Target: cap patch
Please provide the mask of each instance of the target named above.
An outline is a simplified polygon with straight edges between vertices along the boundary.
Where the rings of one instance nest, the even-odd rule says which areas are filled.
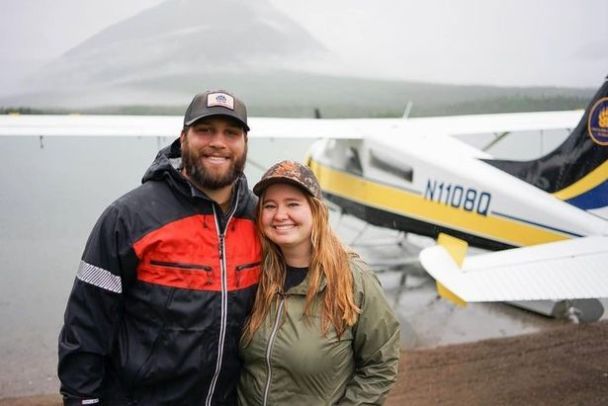
[[[224,93],[210,93],[207,97],[207,107],[213,107],[218,106],[227,108],[234,111],[234,99],[231,95]]]

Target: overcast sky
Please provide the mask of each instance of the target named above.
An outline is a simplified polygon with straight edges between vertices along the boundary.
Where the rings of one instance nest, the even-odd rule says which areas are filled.
[[[608,1],[604,0],[416,0],[268,0],[303,26],[342,62],[334,66],[335,72],[360,76],[460,83],[507,85],[544,85],[598,87],[608,72]],[[0,16],[0,60],[3,70],[0,86],[9,88],[20,75],[33,71],[108,26],[165,0],[1,0],[3,12]]]

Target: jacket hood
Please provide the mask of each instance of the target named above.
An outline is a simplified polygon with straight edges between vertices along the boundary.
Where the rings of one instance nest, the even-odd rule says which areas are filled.
[[[171,144],[160,150],[152,163],[145,173],[142,179],[142,184],[150,180],[159,180],[167,176],[182,178],[182,176],[178,173],[181,166],[181,148],[179,138]]]

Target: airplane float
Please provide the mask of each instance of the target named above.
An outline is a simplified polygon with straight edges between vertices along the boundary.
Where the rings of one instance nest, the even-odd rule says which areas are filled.
[[[550,315],[564,312],[584,320],[595,320],[604,313],[598,298],[608,298],[608,205],[608,84],[606,80],[585,111],[524,113],[400,119],[310,119],[250,118],[250,138],[318,138],[311,148],[306,160],[319,179],[325,198],[339,206],[344,212],[375,225],[436,238],[439,243],[420,252],[420,263],[438,283],[439,293],[458,303],[482,301],[505,301]],[[182,117],[168,116],[0,115],[0,136],[37,136],[41,139],[52,136],[150,136],[175,138],[181,130]],[[465,143],[457,136],[487,133],[504,135],[519,131],[573,129],[570,136],[557,148],[543,157],[528,161],[495,159],[490,153]],[[467,244],[496,252],[465,257]]]

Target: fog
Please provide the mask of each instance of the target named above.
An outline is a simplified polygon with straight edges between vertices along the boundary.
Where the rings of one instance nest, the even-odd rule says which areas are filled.
[[[577,87],[596,87],[608,72],[608,28],[608,2],[601,0],[587,0],[578,2],[543,0],[534,1],[514,0],[507,2],[466,0],[455,2],[444,0],[419,1],[381,0],[370,2],[359,0],[310,1],[280,0],[266,0],[307,30],[332,53],[331,63],[321,68],[327,73],[343,75],[464,84],[483,84],[513,86],[543,85]],[[158,5],[163,0],[93,0],[85,2],[74,0],[27,0],[18,2],[3,0],[3,12],[0,16],[0,60],[4,73],[0,79],[2,93],[18,90],[18,80],[35,71],[102,30],[143,10]],[[319,69],[319,61],[314,61],[315,69]],[[226,21],[226,29],[230,30],[230,21]]]

